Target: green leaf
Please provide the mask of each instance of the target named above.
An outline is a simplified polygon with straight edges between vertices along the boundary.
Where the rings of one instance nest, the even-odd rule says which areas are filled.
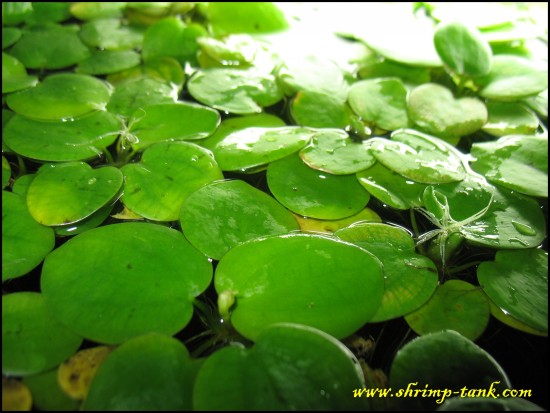
[[[501,101],[515,101],[538,94],[548,88],[548,71],[539,67],[534,63],[526,59],[520,57],[509,55],[498,55],[493,58],[493,64],[490,73],[486,76],[475,81],[481,86],[480,95],[485,98]]]
[[[120,17],[123,11],[126,6],[126,2],[76,2],[71,4],[70,11],[73,16],[81,20],[89,20],[112,17]]]
[[[221,140],[214,137],[212,144],[207,145],[212,151],[221,169],[225,171],[245,171],[251,168],[265,165],[299,151],[316,134],[316,130],[308,128],[293,126],[271,127],[247,127],[233,131],[229,124],[222,134]]]
[[[309,144],[300,151],[300,156],[307,165],[314,169],[337,175],[348,175],[361,171],[370,167],[376,162],[369,150],[368,144],[365,140],[359,143],[352,140],[345,131],[336,129],[324,129],[315,134]]]
[[[273,3],[269,2],[234,2],[228,3],[218,2],[208,3],[206,11],[210,27],[214,35],[219,36],[234,33],[268,33],[283,30],[287,28],[288,24],[284,15],[280,9]]]
[[[32,6],[32,2],[2,2],[2,25],[17,25],[25,21],[25,19],[32,15],[33,10]]]
[[[193,409],[210,411],[225,410],[255,411],[271,410],[361,410],[367,407],[363,399],[355,399],[350,394],[352,389],[364,387],[364,381],[356,359],[348,349],[332,337],[314,328],[293,324],[278,324],[265,329],[251,349],[232,347],[223,348],[208,358],[199,371],[193,394]]]
[[[285,158],[270,163],[267,169],[267,180],[270,191],[279,202],[295,213],[313,218],[324,219],[338,219],[347,217],[357,213],[365,207],[371,197],[358,182],[354,175],[334,175],[317,171],[307,166],[301,159],[298,154],[293,154]]]
[[[2,50],[6,49],[14,44],[20,39],[22,35],[22,31],[21,30],[17,28],[7,27],[3,27],[2,30]]]
[[[424,131],[442,138],[453,139],[474,133],[486,123],[488,115],[487,110],[483,102],[476,98],[466,97],[455,99],[451,91],[445,87],[435,83],[427,83],[415,88],[408,96],[408,107],[410,119]]]
[[[82,41],[91,47],[97,48],[100,50],[126,50],[135,48],[141,46],[143,39],[143,34],[144,30],[142,27],[129,25],[117,18],[107,18],[103,19],[98,19],[87,22],[81,26],[80,35]]]
[[[514,134],[521,134],[530,135],[535,133],[539,125],[539,120],[536,115],[523,104],[516,102],[487,102],[488,116],[487,123],[483,126],[482,130],[495,136],[502,136]]]
[[[149,334],[128,340],[112,352],[101,365],[92,381],[88,395],[83,406],[83,411],[111,411],[116,410],[139,411],[174,411],[191,410],[192,404],[192,390],[194,379],[194,370],[187,350],[178,340],[158,334]]]
[[[512,387],[501,366],[484,350],[468,339],[454,331],[443,331],[422,336],[410,342],[397,352],[390,369],[390,387],[401,389],[399,404],[402,408],[421,410],[432,410],[439,406],[438,401],[442,402],[453,394],[446,394],[440,393],[439,397],[412,397],[413,392],[427,390],[442,389],[459,392],[465,387],[469,389],[485,389],[489,395],[501,394],[503,389]]]
[[[472,144],[471,155],[476,158],[471,164],[473,169],[482,174],[492,183],[529,195],[537,197],[548,197],[548,137],[511,135],[500,138],[498,141],[477,143]]]
[[[119,119],[107,111],[96,111],[88,115],[67,122],[34,120],[21,115],[16,114],[6,126],[3,132],[3,140],[18,154],[35,160],[56,162],[86,160],[97,159],[103,156],[102,152],[116,140],[121,126]]]
[[[69,19],[71,17],[70,10],[70,3],[66,2],[32,2],[33,13],[25,20],[28,25],[39,23],[52,22],[62,22]]]
[[[144,61],[148,61],[155,58],[162,57],[173,57],[183,65],[187,62],[194,64],[196,61],[196,54],[199,48],[197,38],[208,35],[206,31],[201,25],[195,24],[187,25],[177,16],[163,18],[147,29],[144,35],[142,53]]]
[[[166,103],[146,106],[137,110],[131,117],[129,130],[131,134],[137,138],[137,142],[131,144],[134,150],[138,151],[156,142],[172,140],[195,140],[204,138],[214,133],[220,122],[220,116],[217,111],[201,105],[184,102],[179,102],[175,103]]]
[[[295,217],[300,227],[301,231],[306,232],[326,233],[330,234],[340,229],[362,221],[371,222],[381,222],[380,216],[373,210],[369,208],[364,208],[356,214],[345,218],[333,220],[315,219],[294,214]]]
[[[175,221],[179,219],[181,206],[185,200],[192,192],[209,183],[224,177],[213,157],[211,152],[199,146],[189,142],[180,141],[178,142],[163,142],[152,145],[144,152],[139,163],[131,163],[124,165],[121,169],[124,175],[125,181],[124,193],[121,198],[122,203],[132,211],[152,220],[159,221]]]
[[[68,163],[48,164],[41,167],[29,187],[27,194],[27,206],[32,217],[41,224],[49,226],[70,224],[84,219],[116,199],[123,185],[123,176],[119,169],[110,166],[94,169],[85,162],[70,162]]]
[[[482,288],[492,301],[509,315],[537,330],[548,334],[548,252],[538,249],[528,249],[515,251],[498,251],[494,261],[481,263],[477,271],[477,278]]]
[[[461,76],[470,77],[482,76],[487,74],[491,68],[492,56],[491,48],[489,44],[477,29],[456,21],[440,23],[437,27],[434,36],[434,44],[437,52],[444,64],[453,72]]]
[[[454,330],[470,340],[477,340],[484,332],[489,322],[490,315],[489,304],[485,295],[476,286],[461,280],[448,280],[437,288],[434,294],[426,304],[405,317],[406,321],[417,334],[422,335],[447,330]]]
[[[6,375],[23,376],[47,371],[61,363],[78,349],[82,342],[82,338],[68,329],[55,318],[50,313],[41,294],[33,292],[20,292],[2,295],[2,373]]]
[[[283,93],[279,87],[274,76],[263,73],[255,69],[212,68],[196,72],[190,79],[187,88],[192,97],[204,104],[220,110],[235,114],[249,114],[260,113],[264,107],[273,105],[283,98]]]
[[[107,83],[99,79],[87,75],[67,73],[48,75],[44,80],[35,87],[11,94],[7,98],[7,104],[13,111],[30,118],[40,120],[64,120],[69,121],[73,118],[87,114],[97,110],[103,110],[110,98],[111,89]]]
[[[298,92],[295,97],[290,103],[290,114],[295,124],[302,126],[321,128],[339,128],[344,129],[351,123],[350,119],[351,111],[343,98],[329,94],[306,91],[304,92]]]
[[[91,340],[103,343],[116,344],[149,332],[156,332],[171,335],[181,330],[190,321],[193,311],[192,300],[206,289],[212,279],[212,265],[205,256],[192,247],[178,231],[158,225],[145,223],[124,223],[104,226],[87,231],[72,238],[49,255],[45,260],[42,271],[41,286],[48,308],[57,319],[70,328]]]
[[[21,62],[15,58],[5,53],[2,53],[2,93],[9,93],[35,86],[38,82],[38,78],[35,76],[28,76],[25,68]]]
[[[384,288],[381,262],[371,254],[356,246],[333,238],[310,234],[291,234],[257,239],[237,246],[225,254],[218,264],[215,276],[215,287],[218,294],[232,294],[236,299],[236,305],[231,314],[231,322],[237,331],[247,338],[255,340],[263,329],[276,322],[290,322],[308,325],[322,330],[340,339],[350,335],[370,320],[379,307]]]
[[[212,258],[218,260],[230,249],[246,241],[262,236],[283,234],[299,229],[298,223],[290,212],[271,197],[259,190],[240,180],[212,182],[189,195],[182,206],[180,220],[182,228],[187,239],[199,250]]]
[[[419,183],[443,183],[463,180],[466,175],[463,160],[440,139],[409,129],[395,131],[391,136],[391,140],[380,138],[374,138],[369,141],[371,152],[380,163],[387,168],[407,178]]]
[[[2,214],[3,218],[2,233],[2,282],[14,278],[24,275],[40,264],[47,254],[54,248],[55,240],[54,233],[52,229],[41,225],[34,220],[29,213],[23,196],[12,193],[6,191],[2,191]]]
[[[107,110],[111,112],[125,117],[129,117],[136,111],[150,105],[176,102],[177,98],[177,90],[173,86],[169,86],[160,80],[145,76],[137,79],[129,80],[116,86],[112,96],[107,106]]]
[[[131,50],[119,51],[100,50],[95,52],[89,58],[84,60],[79,63],[75,70],[76,73],[80,73],[92,75],[104,75],[119,72],[139,65],[141,60],[140,55],[136,52]]]
[[[350,87],[348,98],[348,102],[353,110],[362,120],[370,126],[392,131],[400,128],[404,128],[408,127],[407,103],[406,99],[407,91],[401,80],[396,78],[380,78],[376,79],[363,80],[355,83]]]
[[[22,37],[11,49],[10,53],[24,64],[27,69],[59,69],[66,68],[82,61],[89,57],[91,53],[90,49],[81,41],[78,35],[78,30],[76,26],[63,26],[52,23],[48,24],[31,26],[24,29]]]
[[[397,209],[404,210],[421,207],[424,204],[422,196],[427,184],[422,184],[408,179],[377,162],[371,167],[356,174],[357,178],[362,186],[373,196],[389,206]]]
[[[380,307],[370,321],[375,322],[384,321],[402,316],[415,310],[424,304],[432,295],[438,285],[438,274],[435,264],[428,258],[414,252],[414,242],[410,234],[402,228],[382,223],[365,223],[360,222],[335,232],[335,236],[363,248],[379,258],[383,265],[385,288]]]

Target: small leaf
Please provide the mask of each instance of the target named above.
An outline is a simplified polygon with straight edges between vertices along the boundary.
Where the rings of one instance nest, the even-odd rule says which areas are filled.
[[[434,36],[434,44],[438,54],[446,66],[450,68],[453,72],[461,76],[471,77],[482,76],[487,74],[491,68],[492,56],[491,48],[489,44],[477,29],[456,21],[441,23],[437,26]]]
[[[488,116],[487,123],[483,126],[482,130],[496,136],[502,136],[514,134],[523,134],[527,135],[534,134],[539,125],[539,120],[536,115],[523,104],[515,102],[487,102]]]
[[[75,70],[76,73],[80,73],[92,75],[105,75],[118,72],[132,68],[140,64],[141,60],[139,54],[131,50],[123,51],[117,51],[101,50],[95,52],[93,55],[79,63]]]

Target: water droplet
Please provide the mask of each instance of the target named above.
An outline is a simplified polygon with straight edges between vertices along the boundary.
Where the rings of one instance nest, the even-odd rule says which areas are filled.
[[[88,184],[91,185],[95,184],[97,181],[97,179],[96,178],[92,178],[88,180]]]
[[[533,228],[528,225],[514,221],[512,221],[512,223],[516,230],[523,235],[530,236],[535,236],[536,232]]]
[[[326,176],[321,174],[317,176],[321,179],[326,179]]]
[[[199,158],[197,155],[195,155],[191,157],[191,161],[193,162],[197,162]]]
[[[509,298],[510,301],[509,302],[510,304],[515,305],[519,302],[518,301],[516,297],[517,291],[515,288],[508,286]]]

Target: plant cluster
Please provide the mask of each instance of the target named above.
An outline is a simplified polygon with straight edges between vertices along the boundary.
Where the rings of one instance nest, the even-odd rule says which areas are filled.
[[[547,28],[535,19],[542,6],[470,3],[359,4],[343,23],[331,14],[343,7],[264,3],[77,2],[3,2],[2,7],[2,220],[2,341],[3,409],[76,410],[290,410],[449,409],[540,409],[528,399],[450,398],[439,406],[435,398],[354,398],[354,389],[401,389],[414,382],[437,389],[488,388],[497,381],[499,391],[515,386],[496,360],[476,343],[485,333],[491,319],[528,337],[548,336],[548,280],[547,225],[548,161]],[[394,349],[386,349],[387,366],[377,366],[372,355],[384,351],[372,333],[397,321],[410,329]]]

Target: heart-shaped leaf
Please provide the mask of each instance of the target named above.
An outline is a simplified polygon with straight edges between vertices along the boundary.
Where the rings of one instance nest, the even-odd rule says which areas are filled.
[[[155,142],[174,140],[193,140],[205,138],[213,133],[219,124],[220,120],[220,116],[217,111],[207,107],[196,104],[180,102],[177,103],[150,105],[136,111],[132,116],[130,132],[138,140],[131,145],[136,151],[144,148]]]
[[[41,287],[49,310],[62,323],[90,340],[111,344],[121,343],[133,337],[150,332],[157,332],[171,335],[179,331],[190,321],[193,310],[191,301],[209,285],[212,277],[212,266],[207,257],[200,253],[187,242],[181,232],[158,225],[145,223],[123,223],[104,226],[87,231],[72,238],[49,255],[45,261],[42,270]]]
[[[220,110],[235,114],[249,114],[260,113],[264,107],[273,105],[283,98],[283,94],[276,81],[275,77],[269,74],[265,74],[255,69],[245,69],[213,68],[196,72],[189,81],[188,90],[192,97],[204,104]]]
[[[498,251],[494,262],[484,262],[478,267],[477,274],[478,281],[486,293],[500,308],[513,317],[533,328],[547,334],[548,330],[548,253],[539,249],[529,249],[514,251]]]
[[[478,130],[486,123],[488,116],[487,110],[483,102],[475,98],[466,97],[455,99],[451,91],[445,87],[434,83],[428,83],[415,88],[408,96],[408,107],[410,119],[424,131],[442,138],[452,139],[468,135]]]
[[[326,129],[320,131],[314,135],[310,143],[299,152],[300,156],[307,165],[314,169],[337,175],[346,175],[353,174],[368,168],[375,163],[375,159],[369,150],[368,144],[364,141],[360,143],[353,141],[345,131],[336,129]]]
[[[415,311],[404,317],[406,321],[417,334],[421,335],[446,330],[454,330],[471,340],[477,340],[485,330],[489,322],[490,315],[489,304],[485,295],[476,286],[461,280],[448,280],[437,288],[432,296],[426,304]]]
[[[38,265],[54,247],[55,241],[54,233],[52,229],[41,225],[34,220],[29,213],[23,196],[5,191],[2,191],[2,214],[3,218],[2,229],[2,282],[8,279],[15,278],[26,274]]]
[[[456,391],[460,393],[461,389],[484,389],[491,395],[500,394],[506,388],[511,388],[511,384],[501,366],[484,350],[471,341],[455,331],[443,331],[422,336],[410,342],[398,351],[392,363],[390,373],[390,386],[399,390],[399,407],[418,410],[432,410],[439,406],[438,401],[442,402]],[[426,389],[448,389],[452,394],[439,393],[437,397],[407,397],[415,391],[429,391]]]
[[[538,94],[548,88],[548,70],[537,66],[536,64],[526,59],[517,56],[507,55],[498,55],[493,58],[493,63],[490,73],[486,76],[475,81],[481,85],[480,95],[485,98],[502,101],[515,101],[520,99]]]
[[[67,122],[34,120],[17,114],[7,124],[3,132],[3,139],[14,151],[23,156],[36,160],[58,162],[88,160],[102,156],[102,152],[115,141],[121,128],[121,122],[116,116],[106,111],[95,111],[89,115]]]
[[[407,178],[419,183],[443,183],[463,180],[466,175],[466,171],[463,164],[463,160],[440,139],[409,129],[395,131],[391,136],[391,140],[380,138],[374,138],[368,141],[372,153],[379,162],[387,168]]]
[[[471,154],[476,158],[472,164],[472,168],[483,175],[492,183],[529,195],[537,197],[548,197],[548,137],[510,135],[499,139],[498,141],[477,143],[473,144]]]
[[[363,209],[370,199],[369,193],[364,190],[357,180],[354,175],[336,175],[320,172],[307,166],[302,160],[298,154],[293,154],[285,158],[270,163],[267,170],[267,178],[269,189],[278,201],[292,211],[298,214],[313,218],[324,219],[340,219],[353,215]]]
[[[343,345],[332,337],[316,329],[300,325],[285,323],[266,328],[258,338],[254,346],[249,349],[234,347],[223,348],[208,358],[199,371],[193,393],[193,405],[196,410],[216,411],[221,410],[334,410],[361,410],[367,407],[364,399],[351,397],[349,389],[364,388],[362,373],[353,354]]]
[[[181,206],[185,200],[192,192],[213,181],[224,178],[213,157],[211,152],[192,143],[181,141],[179,142],[162,142],[150,146],[143,154],[140,162],[128,164],[122,167],[125,179],[125,189],[121,199],[124,205],[134,212],[154,221],[174,221],[179,219]]]
[[[438,274],[435,264],[428,258],[414,252],[414,242],[410,234],[401,228],[381,223],[358,223],[342,229],[335,232],[335,236],[345,241],[351,242],[367,250],[380,259],[383,265],[385,284],[385,289],[381,305],[370,322],[379,322],[402,316],[415,310],[424,304],[432,295],[438,285]]]
[[[246,337],[255,340],[263,329],[276,322],[293,322],[318,328],[338,338],[346,337],[370,320],[379,307],[384,285],[380,261],[371,254],[356,246],[333,238],[310,234],[291,234],[253,240],[237,246],[225,254],[218,264],[215,276],[215,288],[219,295],[229,295],[235,297],[236,305],[231,314],[231,321],[236,330]]]
[[[83,406],[84,411],[140,410],[161,411],[176,411],[191,410],[191,397],[195,371],[187,350],[178,340],[158,334],[148,334],[127,341],[113,351],[101,365],[91,384],[89,392]]]
[[[371,167],[356,174],[357,178],[362,186],[373,196],[393,208],[404,210],[412,208],[417,208],[423,205],[422,196],[427,184],[422,184],[408,179],[401,175],[385,167],[381,163],[377,162]]]
[[[49,24],[40,24],[31,26],[24,29],[22,37],[11,49],[10,53],[24,64],[27,69],[60,69],[69,67],[82,61],[90,57],[91,53],[90,49],[79,39],[77,26],[64,26],[51,23]]]
[[[40,223],[48,226],[69,224],[78,221],[87,217],[109,203],[115,200],[123,184],[123,176],[119,169],[109,166],[95,169],[83,162],[68,162],[70,163],[50,164],[44,165],[38,172],[29,187],[27,194],[27,204],[31,216]]]
[[[15,112],[33,119],[44,120],[65,120],[69,121],[73,118],[89,113],[96,110],[101,110],[105,108],[110,98],[111,88],[102,80],[86,75],[67,73],[49,75],[35,87],[11,94],[7,98],[7,104]]]
[[[458,21],[451,21],[442,23],[437,26],[434,36],[434,44],[437,52],[444,64],[453,72],[461,76],[473,77],[486,75],[489,71],[491,67],[492,57],[492,51],[488,42],[476,28],[468,26]]]
[[[407,112],[407,91],[401,80],[396,78],[379,78],[375,79],[364,80],[354,83],[350,88],[348,98],[348,102],[353,110],[362,120],[370,126],[392,131],[401,128],[407,128],[409,122]]]
[[[55,367],[76,351],[82,342],[82,338],[68,329],[52,316],[47,307],[41,294],[33,292],[20,292],[2,295],[2,374],[21,376],[43,372]]]
[[[199,250],[209,256],[218,260],[230,249],[248,240],[262,236],[283,234],[299,229],[297,222],[291,213],[271,197],[259,190],[240,180],[214,182],[199,189],[188,196],[182,207],[180,222],[186,238]]]

